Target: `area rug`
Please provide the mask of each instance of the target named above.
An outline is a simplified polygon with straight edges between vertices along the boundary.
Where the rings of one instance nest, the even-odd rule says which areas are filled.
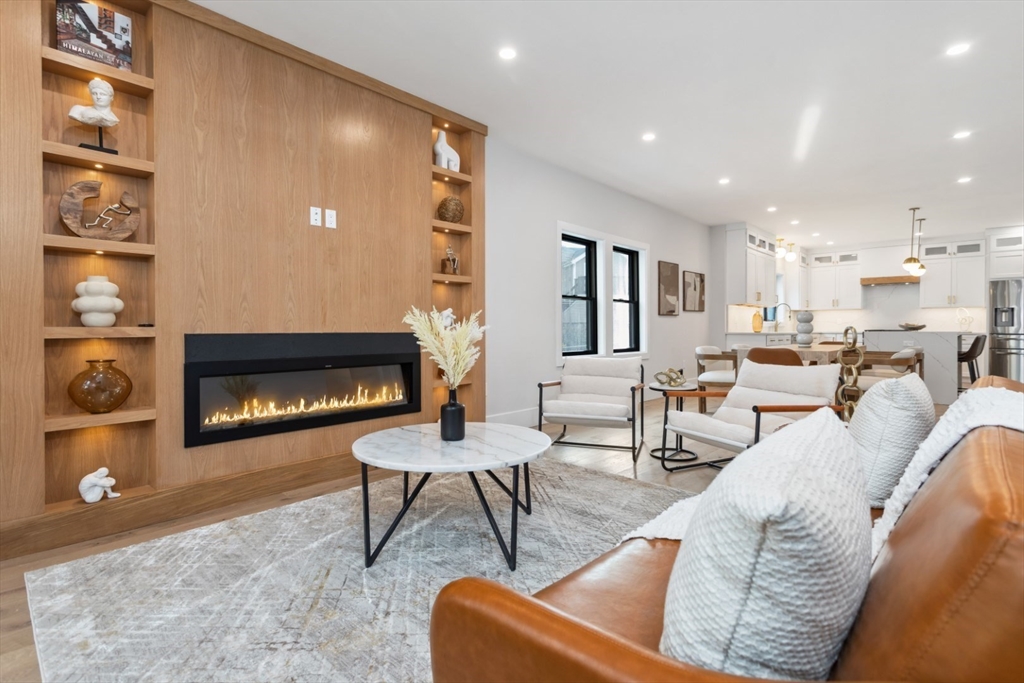
[[[466,474],[433,475],[372,568],[364,568],[360,489],[346,490],[28,573],[25,577],[38,656],[43,681],[430,681],[429,620],[433,599],[445,584],[464,575],[488,578],[532,594],[614,546],[623,536],[690,493],[542,459],[531,467],[533,515],[519,514],[518,569],[509,571]],[[372,539],[379,540],[401,505],[401,479],[397,477],[370,484]],[[507,537],[511,502],[487,477],[479,478],[502,531]]]

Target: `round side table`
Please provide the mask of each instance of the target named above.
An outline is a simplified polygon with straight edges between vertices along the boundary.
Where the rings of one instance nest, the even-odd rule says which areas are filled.
[[[693,451],[683,448],[683,442],[682,435],[676,434],[675,448],[661,447],[649,449],[650,455],[661,462],[662,468],[669,472],[678,471],[684,467],[676,468],[669,467],[668,463],[677,462],[689,462],[697,459],[698,455]],[[663,393],[671,391],[696,391],[698,387],[695,382],[688,381],[681,385],[674,387],[656,382],[647,384],[646,388]],[[676,411],[684,411],[684,398],[680,396],[676,398]],[[664,424],[663,427],[663,443],[665,443],[664,434]]]

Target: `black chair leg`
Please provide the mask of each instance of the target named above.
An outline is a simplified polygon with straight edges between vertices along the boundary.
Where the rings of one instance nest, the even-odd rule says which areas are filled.
[[[968,364],[969,373],[972,384],[977,381],[979,372],[976,360],[970,360]]]

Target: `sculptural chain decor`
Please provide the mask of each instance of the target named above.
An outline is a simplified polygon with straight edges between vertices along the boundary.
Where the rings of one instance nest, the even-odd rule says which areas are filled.
[[[864,359],[864,351],[857,345],[858,335],[857,331],[853,326],[849,326],[844,329],[843,337],[844,347],[838,358],[841,367],[840,376],[843,383],[836,389],[836,402],[843,406],[843,417],[848,422],[852,417],[861,391],[857,386],[861,367]],[[851,361],[847,352],[856,352],[856,361]]]

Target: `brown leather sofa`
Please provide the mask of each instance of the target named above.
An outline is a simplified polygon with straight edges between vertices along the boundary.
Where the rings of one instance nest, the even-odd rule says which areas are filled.
[[[971,432],[946,456],[901,517],[876,564],[863,606],[830,677],[835,680],[941,681],[1024,681],[1024,433],[988,426]],[[680,542],[637,539],[626,542],[531,597],[481,578],[463,578],[443,588],[433,608],[430,633],[434,680],[438,683],[501,681],[747,681],[754,680],[701,669],[659,654],[666,588]],[[986,376],[973,386],[1000,386],[1024,392],[1024,384]]]

